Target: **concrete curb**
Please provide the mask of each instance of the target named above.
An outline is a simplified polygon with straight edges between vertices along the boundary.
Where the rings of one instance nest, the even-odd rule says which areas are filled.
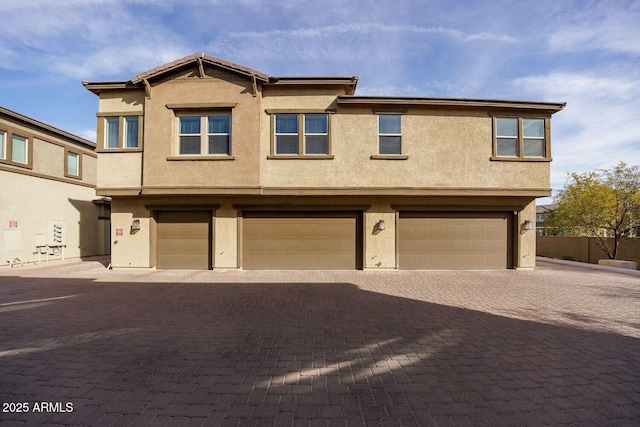
[[[586,268],[594,270],[606,271],[638,277],[640,277],[640,270],[632,270],[621,268],[611,267],[573,261],[555,259],[551,258],[541,257],[536,257],[536,261],[542,261],[551,263],[556,264],[570,266],[580,268]]]

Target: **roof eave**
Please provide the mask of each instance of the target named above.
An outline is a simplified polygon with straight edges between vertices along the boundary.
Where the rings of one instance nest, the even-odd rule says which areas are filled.
[[[339,96],[337,100],[337,105],[383,105],[406,106],[425,106],[467,108],[503,108],[537,110],[546,111],[553,113],[560,111],[566,106],[566,102],[559,103],[555,102],[541,102],[523,101],[480,99],[448,98],[434,98],[400,97],[364,96]]]
[[[82,81],[83,86],[88,90],[92,92],[98,96],[102,90],[122,90],[139,89],[143,89],[143,86],[134,83],[130,81],[114,81],[94,82]]]
[[[96,143],[78,136],[42,122],[3,107],[0,107],[0,113],[12,118],[23,123],[40,129],[40,130],[70,139],[93,150],[96,148]]]
[[[342,76],[273,76],[269,78],[268,85],[294,86],[301,85],[324,86],[342,86],[347,87],[349,96],[353,95],[355,92],[359,78],[355,76],[346,77]]]
[[[234,73],[242,75],[262,82],[267,83],[269,79],[268,75],[259,71],[228,61],[202,53],[196,53],[162,65],[138,74],[131,79],[131,82],[135,84],[139,83],[146,79],[150,79],[164,75],[178,69],[194,64],[198,64],[207,63]]]

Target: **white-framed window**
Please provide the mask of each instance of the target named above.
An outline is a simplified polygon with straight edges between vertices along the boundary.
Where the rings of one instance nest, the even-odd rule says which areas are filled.
[[[76,153],[71,151],[67,151],[66,174],[70,176],[76,177],[80,177],[80,157],[79,153]]]
[[[14,163],[28,164],[29,156],[28,150],[29,150],[29,142],[28,138],[14,134],[12,136],[11,159]]]
[[[102,124],[99,130],[102,128],[102,141],[101,150],[132,150],[139,149],[141,145],[142,132],[140,132],[141,122],[141,116],[137,115],[128,115],[122,114],[110,116],[109,115],[101,116]]]
[[[226,114],[216,114],[207,116],[207,126],[208,154],[230,155],[231,127],[230,115]]]
[[[196,115],[182,115],[178,116],[178,155],[231,155],[231,115],[227,113],[214,113],[216,114]]]
[[[139,148],[139,118],[136,116],[125,116],[123,121],[124,123],[124,131],[123,135],[124,139],[123,144],[124,148]]]
[[[545,127],[543,119],[522,119],[523,149],[523,157],[546,157],[545,140]]]
[[[6,159],[6,147],[7,133],[4,131],[0,130],[0,159]]]
[[[317,155],[327,155],[329,151],[328,114],[304,114],[304,154]]]
[[[379,145],[378,150],[380,155],[402,155],[402,116],[398,114],[380,114],[378,117],[378,133]]]
[[[329,123],[329,115],[325,113],[285,113],[281,114],[274,114],[274,121],[273,146],[272,151],[274,155],[311,156],[328,156],[330,152]]]
[[[549,155],[548,151],[547,130],[547,119],[539,118],[505,117],[494,117],[494,153],[497,158],[528,159],[547,159]]]
[[[23,133],[23,130],[10,127],[6,127],[0,130],[0,162],[25,168],[33,168],[32,150],[33,146],[33,135],[27,133]]]
[[[119,128],[120,128],[119,124],[120,120],[119,117],[105,117],[105,132],[104,149],[119,149],[119,134],[120,136]]]

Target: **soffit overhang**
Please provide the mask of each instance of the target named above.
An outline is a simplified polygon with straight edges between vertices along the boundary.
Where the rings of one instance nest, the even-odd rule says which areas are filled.
[[[346,77],[342,76],[273,76],[269,78],[268,86],[290,86],[294,87],[299,86],[310,86],[314,87],[323,86],[340,86],[345,87],[347,95],[353,95],[355,92],[359,78],[355,76]]]
[[[371,106],[422,107],[472,108],[491,109],[511,109],[537,111],[552,114],[562,110],[566,106],[566,102],[540,102],[505,100],[479,99],[453,98],[404,97],[364,96],[354,96],[344,95],[337,97],[337,105],[346,107],[351,106]]]

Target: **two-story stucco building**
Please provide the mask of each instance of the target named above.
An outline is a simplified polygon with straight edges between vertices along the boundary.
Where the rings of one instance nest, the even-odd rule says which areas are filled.
[[[96,162],[95,143],[6,108],[0,107],[0,181],[2,188],[0,195],[0,267],[56,259],[109,254],[108,202],[95,198]]]
[[[119,267],[246,269],[482,269],[531,268],[535,265],[535,198],[550,195],[550,117],[566,105],[562,103],[489,100],[355,96],[357,77],[272,77],[258,71],[203,54],[195,54],[139,74],[126,82],[83,82],[86,88],[99,96],[97,193],[112,198],[112,266]]]

